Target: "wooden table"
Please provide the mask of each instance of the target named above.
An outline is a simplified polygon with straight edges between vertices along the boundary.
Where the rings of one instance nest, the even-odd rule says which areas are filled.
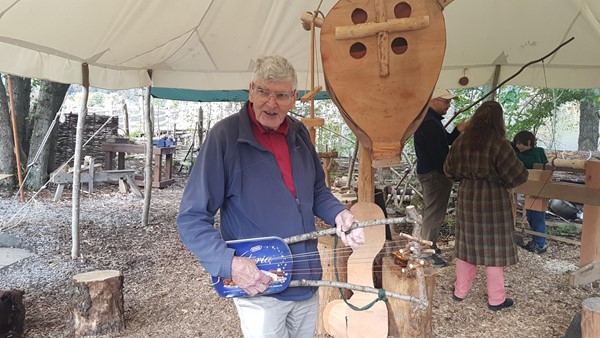
[[[153,151],[154,161],[152,187],[159,188],[165,188],[174,182],[172,175],[172,165],[173,155],[176,149],[175,147],[153,147]],[[112,170],[114,167],[114,156],[116,153],[117,163],[117,168],[121,170],[125,169],[125,153],[132,153],[145,154],[145,145],[111,143],[102,143],[102,149],[105,153],[104,163],[106,170]],[[163,155],[164,157],[164,167],[163,164]]]

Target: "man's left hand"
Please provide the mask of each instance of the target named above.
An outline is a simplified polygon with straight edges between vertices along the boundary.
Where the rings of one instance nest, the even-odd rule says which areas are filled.
[[[349,233],[345,233],[350,229],[353,224],[357,222],[353,214],[348,210],[343,210],[337,215],[335,219],[336,227],[336,234],[342,241],[346,246],[350,246],[354,250],[355,250],[365,243],[365,237],[363,229],[359,228],[354,229]]]

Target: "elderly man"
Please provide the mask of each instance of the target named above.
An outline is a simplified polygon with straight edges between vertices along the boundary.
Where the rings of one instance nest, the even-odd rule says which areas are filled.
[[[295,106],[297,79],[294,67],[284,58],[276,55],[258,58],[249,90],[249,100],[238,113],[219,121],[211,130],[200,152],[184,192],[177,221],[181,240],[211,275],[230,279],[252,297],[234,299],[245,337],[313,337],[318,313],[318,300],[317,289],[312,287],[290,287],[281,292],[262,296],[272,279],[258,269],[254,259],[236,256],[235,251],[227,246],[225,241],[273,236],[284,238],[316,230],[315,215],[330,224],[335,224],[337,233],[345,244],[355,249],[364,242],[364,232],[359,228],[346,233],[355,220],[349,210],[335,198],[326,186],[321,164],[306,128],[297,120],[286,113]],[[289,245],[293,259],[292,279],[319,280],[322,270],[315,239]],[[220,228],[214,228],[215,215],[220,209]]]
[[[436,89],[433,93],[429,103],[428,111],[424,119],[414,135],[414,143],[417,160],[416,172],[422,187],[424,207],[423,214],[422,238],[432,241],[436,252],[430,258],[434,267],[443,267],[448,264],[439,256],[440,251],[437,247],[437,242],[445,217],[452,186],[452,182],[445,176],[443,169],[444,162],[449,151],[449,147],[466,126],[465,122],[460,122],[451,133],[447,132],[442,123],[442,119],[450,107],[452,99],[456,97],[445,89]]]

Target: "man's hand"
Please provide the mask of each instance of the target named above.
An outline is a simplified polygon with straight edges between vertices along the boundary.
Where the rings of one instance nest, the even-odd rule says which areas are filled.
[[[231,271],[232,269],[232,278],[233,282],[251,296],[254,296],[265,291],[272,280],[271,278],[263,273],[258,269],[254,260],[247,258],[236,256],[233,257]]]
[[[346,246],[350,246],[354,250],[358,249],[361,245],[365,243],[365,237],[364,232],[362,228],[353,229],[350,233],[346,234],[346,232],[353,224],[357,222],[352,213],[347,210],[343,210],[337,215],[335,219],[336,227],[336,234],[342,241]]]

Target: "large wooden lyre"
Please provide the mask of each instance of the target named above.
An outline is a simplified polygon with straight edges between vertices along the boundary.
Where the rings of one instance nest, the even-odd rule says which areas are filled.
[[[346,122],[355,134],[360,143],[359,178],[358,186],[359,202],[351,208],[357,218],[362,221],[383,217],[383,212],[373,203],[374,179],[373,168],[399,165],[404,142],[414,133],[424,116],[430,98],[439,76],[445,51],[445,25],[442,13],[443,7],[449,1],[421,0],[408,1],[394,0],[340,0],[332,8],[321,25],[320,44],[323,67],[328,93],[339,109]],[[335,300],[327,304],[323,314],[324,326],[327,332],[337,337],[386,337],[388,332],[386,304],[379,301],[366,311],[351,310],[342,300]],[[370,272],[373,260],[385,242],[384,227],[366,229],[367,243],[352,254],[348,260],[348,282],[371,286],[373,282]],[[350,300],[354,306],[361,307],[371,302],[374,296],[355,291]]]
[[[434,0],[403,1],[399,0],[364,0],[360,1],[340,0],[330,11],[322,24],[320,38],[322,60],[328,93],[340,110],[345,120],[362,144],[372,149],[373,167],[385,167],[399,164],[403,142],[414,133],[419,124],[439,76],[445,51],[445,24],[441,6]]]

